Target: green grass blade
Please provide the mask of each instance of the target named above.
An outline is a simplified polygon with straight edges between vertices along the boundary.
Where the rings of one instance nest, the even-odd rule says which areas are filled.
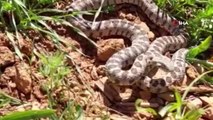
[[[203,76],[202,80],[204,80],[211,84],[213,84],[213,77],[208,75],[204,75],[206,76]]]
[[[93,21],[93,24],[95,22],[100,13],[103,6],[103,4],[105,0],[101,0],[101,2],[100,6],[95,14]]]
[[[79,29],[73,26],[73,25],[66,21],[62,21],[62,24],[65,25],[66,25],[72,28],[80,35],[85,38],[93,45],[97,48],[98,48],[98,45],[92,40],[88,37],[87,36],[86,34],[85,34]]]
[[[208,36],[205,40],[201,42],[201,44],[194,48],[190,49],[188,53],[187,54],[187,58],[194,58],[195,57],[202,52],[203,52],[209,48],[211,44],[212,38],[212,36]]]
[[[175,91],[175,95],[177,108],[177,112],[175,117],[177,118],[181,118],[181,111],[183,103],[181,97],[180,93],[177,91]]]
[[[12,4],[9,2],[5,1],[1,1],[1,6],[2,4],[1,8],[1,12],[5,11],[9,11],[14,9]]]
[[[204,67],[208,70],[209,70],[213,69],[213,63],[211,62],[205,61],[207,60],[201,60],[194,58],[187,58],[188,61],[193,63],[197,63],[203,65],[203,67]]]
[[[171,112],[176,109],[177,109],[177,104],[175,103],[170,103],[168,104],[161,109],[158,113],[161,117],[163,117],[167,114],[165,113]]]
[[[202,108],[198,108],[200,109],[196,109],[190,110],[186,113],[182,119],[183,120],[198,120],[205,112],[206,111]]]
[[[21,56],[23,56],[18,47],[15,43],[13,34],[7,31],[6,30],[6,34],[11,42],[15,50],[15,52],[22,61],[23,59],[23,57]]]
[[[24,120],[37,119],[51,116],[52,115],[55,113],[55,110],[49,109],[45,109],[47,110],[32,110],[20,112],[14,112],[5,116],[1,117],[0,120]]]
[[[8,103],[12,105],[18,105],[24,102],[22,102],[22,101],[7,94],[0,90],[0,108],[6,104],[8,104]]]
[[[176,104],[177,103],[181,105],[182,103],[181,96],[179,92],[177,91],[175,91]]]
[[[21,7],[26,8],[25,4],[20,0],[12,0]]]
[[[151,113],[151,114],[156,116],[157,115],[158,115],[156,111],[154,109],[150,108],[144,108],[140,107],[140,103],[143,102],[141,99],[137,99],[135,102],[135,107],[138,113],[139,112],[146,112]]]
[[[76,106],[76,110],[77,114],[76,112],[77,116],[77,120],[83,120],[84,116],[82,107],[79,105]]]

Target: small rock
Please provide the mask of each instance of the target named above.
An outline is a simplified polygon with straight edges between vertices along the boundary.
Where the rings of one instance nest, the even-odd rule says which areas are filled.
[[[81,63],[81,56],[82,56],[79,52],[73,51],[71,52],[69,52],[69,56],[73,57],[72,58],[76,63],[75,64],[80,65]],[[69,64],[72,65],[74,64],[72,63],[74,61],[70,60],[69,59]]]
[[[38,48],[38,49],[42,51],[42,49],[44,49],[48,51],[53,51],[55,49],[55,45],[54,45],[53,41],[52,41],[49,39],[40,39],[42,40],[38,40],[40,41],[34,45]]]
[[[14,80],[16,75],[15,67],[13,66],[11,67],[7,67],[2,75],[4,79],[9,80],[11,79]]]
[[[129,88],[124,88],[123,90],[125,91],[121,92],[121,90],[118,92],[120,97],[123,99],[121,100],[125,100],[130,99],[133,92],[133,90]]]
[[[8,67],[3,71],[5,72],[1,73],[0,78],[0,85],[2,86],[6,86],[11,89],[16,88],[16,84],[15,83],[11,81],[11,77],[9,75],[12,73],[10,71],[12,67]],[[1,89],[3,89],[2,87]]]
[[[146,23],[142,22],[138,24],[141,28],[142,28],[148,33],[150,30],[148,26],[147,27]]]
[[[15,59],[15,57],[13,53],[9,50],[9,48],[2,46],[0,46],[0,66],[7,66],[9,64],[14,63]]]
[[[15,71],[15,75],[16,75],[13,80],[16,84],[17,85],[17,89],[24,93],[25,94],[26,94],[30,93],[32,88],[31,87],[32,81],[30,73],[30,69],[29,65],[23,62],[16,64],[15,69],[14,67]]]
[[[102,75],[105,76],[105,74],[106,70],[104,65],[100,65],[97,67],[97,71],[98,75]]]
[[[126,16],[127,19],[132,21],[136,19],[136,16],[135,16],[130,13],[129,12]]]
[[[148,38],[150,39],[154,39],[155,38],[155,34],[153,32],[149,31],[148,34]]]
[[[213,107],[208,107],[210,108],[206,108],[205,113],[203,116],[205,118],[210,119],[208,120],[213,120]]]
[[[197,108],[198,108],[202,107],[202,103],[203,104],[201,100],[202,99],[197,98],[192,96],[191,98],[190,96],[188,100],[187,98],[187,106],[192,109]]]
[[[125,19],[126,15],[124,12],[119,12],[119,16],[121,19]]]
[[[40,86],[34,86],[33,89],[33,93],[36,97],[36,98],[40,99],[44,99],[46,97],[41,93]]]
[[[213,106],[213,97],[201,96],[200,98],[204,103],[205,105],[209,105]]]
[[[197,72],[196,68],[191,65],[189,66],[188,67],[186,71],[186,74],[192,79],[194,79],[198,77],[199,75],[198,70]]]
[[[10,44],[7,36],[6,35],[6,34],[0,32],[0,46],[10,46]]]
[[[120,50],[125,47],[124,42],[124,40],[122,39],[107,39],[109,40],[100,41],[97,43],[99,47],[98,47],[99,49],[97,51],[97,56],[99,60],[104,61],[108,60],[108,58],[114,54],[116,52]]]
[[[93,80],[97,80],[99,76],[98,77],[97,70],[97,69],[94,65],[91,72],[91,77]]]
[[[32,53],[33,49],[33,45],[32,40],[31,40],[28,38],[29,39],[25,38],[27,39],[22,38],[21,34],[20,37],[20,38],[18,42],[19,42],[19,46],[22,53],[27,54],[25,55],[30,56]]]

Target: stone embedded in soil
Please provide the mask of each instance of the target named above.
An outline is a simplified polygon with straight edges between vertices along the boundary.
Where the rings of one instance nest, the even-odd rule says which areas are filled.
[[[209,105],[213,106],[213,97],[202,96],[200,97],[199,97],[203,102],[205,105]]]
[[[10,44],[8,38],[4,33],[0,33],[0,46],[9,46]]]
[[[30,72],[30,68],[29,65],[23,62],[19,63],[16,65],[16,79],[14,79],[15,84],[16,82],[17,88],[18,89],[24,93],[26,94],[30,93],[32,88],[31,87],[32,81]]]
[[[100,75],[105,76],[105,72],[106,70],[104,65],[100,65],[97,67],[97,71],[98,75]]]
[[[10,80],[12,79],[12,81],[15,77],[15,70],[14,66],[10,67],[7,67],[3,73],[1,75],[1,85],[5,85],[3,84],[11,86],[9,85],[11,84],[4,84],[6,83]],[[12,84],[13,87],[12,88],[15,86],[13,85]]]
[[[213,107],[211,106],[207,108],[205,108],[205,115],[204,113],[203,117],[208,119],[209,120],[213,120]]]
[[[25,64],[27,63],[22,62],[21,63],[17,63],[15,66],[9,67],[6,68],[3,74],[5,75],[3,76],[8,76],[8,78],[12,80],[16,85],[16,88],[23,93],[26,94],[30,93],[32,88],[31,87],[32,82],[30,74],[30,69],[29,65]]]
[[[82,61],[81,58],[82,55],[78,52],[74,51],[70,52],[69,53],[69,57],[70,55],[75,62],[75,64],[80,65]],[[69,64],[72,65],[74,64],[72,62],[74,61],[69,61]]]
[[[116,52],[124,48],[125,47],[124,42],[124,40],[122,39],[106,39],[108,40],[103,40],[102,42],[102,40],[98,42],[97,42],[99,50],[98,48],[97,52],[97,56],[99,60],[104,61],[108,60],[109,57]]]
[[[2,46],[0,46],[0,66],[7,66],[9,64],[14,63],[15,59],[15,56],[9,48]]]
[[[53,41],[52,41],[48,39],[42,39],[36,43],[35,44],[36,48],[42,51],[44,49],[49,51],[53,51],[55,49],[55,45],[54,45]]]
[[[149,33],[148,31],[148,38],[152,40],[155,38],[155,34],[154,33],[150,31]]]
[[[94,65],[91,71],[91,77],[93,80],[97,80],[98,78],[97,70],[95,66]]]
[[[152,33],[146,23],[142,22],[138,23],[138,25],[146,31],[149,39],[154,39],[155,35],[153,32]]]
[[[45,97],[42,93],[40,89],[41,89],[40,86],[34,86],[33,89],[33,94],[34,94],[36,98],[40,99],[44,99]]]
[[[198,77],[199,75],[199,74],[195,67],[191,65],[190,64],[187,68],[186,73],[188,76],[189,77],[192,79],[194,79]]]
[[[28,56],[30,56],[32,53],[33,49],[33,45],[32,40],[25,38],[27,39],[21,38],[23,39],[19,39],[18,43],[19,41],[19,46],[21,50],[21,52],[27,55]]]
[[[197,108],[201,108],[203,104],[201,100],[201,99],[195,97],[191,99],[189,97],[189,100],[187,100],[187,106],[190,107],[192,108],[190,109]]]

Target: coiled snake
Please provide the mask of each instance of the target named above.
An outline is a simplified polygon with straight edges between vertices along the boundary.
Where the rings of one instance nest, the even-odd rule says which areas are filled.
[[[148,17],[154,23],[168,31],[172,36],[166,36],[160,37],[150,44],[146,32],[140,27],[136,24],[126,21],[118,19],[113,19],[93,22],[88,20],[84,19],[82,15],[78,15],[74,17],[68,17],[68,20],[75,26],[79,28],[83,31],[89,36],[94,37],[98,37],[116,35],[124,36],[130,39],[132,43],[131,46],[121,50],[110,57],[106,63],[106,73],[110,80],[120,85],[131,85],[138,82],[141,88],[148,88],[152,92],[165,92],[168,86],[172,84],[176,81],[180,80],[184,77],[185,73],[185,57],[188,50],[185,48],[187,44],[187,38],[185,34],[181,28],[179,24],[174,24],[178,21],[162,11],[157,6],[152,0],[103,0],[76,0],[67,8],[68,12],[88,10],[94,9],[98,9],[101,4],[104,6],[118,4],[126,3],[136,5],[140,7]],[[152,79],[145,75],[149,68],[153,66],[159,65],[160,64],[170,71],[161,79]],[[171,60],[162,54],[168,51],[176,51],[173,56]],[[131,68],[127,70],[122,69],[130,64],[132,64]]]

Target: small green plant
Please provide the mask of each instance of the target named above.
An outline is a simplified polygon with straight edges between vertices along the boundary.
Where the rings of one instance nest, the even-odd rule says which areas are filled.
[[[70,68],[67,66],[66,65],[65,58],[65,54],[59,50],[51,55],[37,54],[39,57],[41,61],[41,64],[39,70],[47,79],[46,83],[44,84],[42,84],[42,88],[46,91],[48,96],[50,108],[54,107],[57,103],[57,101],[53,98],[52,93],[54,90],[63,85],[64,79],[65,78],[67,74],[71,72]]]
[[[39,70],[48,80],[46,85],[45,86],[46,89],[49,90],[54,88],[57,87],[61,86],[63,82],[63,80],[66,76],[67,74],[71,72],[70,68],[67,66],[66,65],[65,58],[65,54],[62,52],[58,51],[50,55],[38,54],[39,57],[41,61],[41,64]]]
[[[206,6],[202,9],[198,9],[194,15],[196,15],[192,18],[188,20],[188,31],[189,31],[191,35],[194,40],[192,40],[192,44],[194,41],[194,43],[198,43],[206,38],[210,35],[212,35],[213,31],[213,16],[212,18],[213,14],[213,0],[208,0],[208,4],[206,4]]]
[[[167,114],[165,113],[171,113],[172,116],[169,116],[176,120],[198,120],[205,112],[203,108],[196,108],[196,107],[192,105],[186,104],[181,97],[180,92],[179,94],[176,90],[175,93],[176,102],[169,103],[169,104],[162,108],[159,112],[160,116],[163,117]]]
[[[189,91],[193,85],[203,78],[206,75],[210,73],[213,73],[213,70],[211,70],[204,73],[198,77],[193,81],[190,84],[185,91],[181,97],[180,93],[177,91],[175,91],[175,95],[176,101],[170,103],[165,106],[158,112],[155,110],[151,108],[142,108],[140,107],[140,103],[143,101],[139,99],[137,101],[136,99],[135,105],[137,112],[148,112],[155,116],[161,115],[159,116],[161,117],[165,117],[167,116],[175,120],[197,120],[205,113],[205,109],[203,108],[196,108],[198,107],[191,105],[193,104],[187,104],[187,102],[185,100],[186,97],[189,92]]]
[[[140,99],[137,99],[135,102],[135,107],[137,112],[146,112],[150,113],[155,116],[157,116],[158,115],[156,111],[152,108],[143,108],[139,105],[144,101]]]
[[[205,68],[208,70],[209,70],[213,69],[213,63],[206,61],[197,59],[197,55],[198,57],[203,52],[207,50],[208,50],[211,45],[212,41],[212,36],[208,36],[205,40],[201,42],[198,46],[191,48],[187,54],[187,59],[188,61],[193,63],[194,62],[199,63]]]
[[[192,86],[197,82],[204,76],[210,73],[213,73],[213,70],[212,70],[204,73],[191,82],[190,84],[185,91],[182,96],[176,91],[175,90],[175,94],[176,102],[169,103],[169,104],[162,108],[159,112],[160,116],[163,117],[167,114],[170,113],[172,113],[172,117],[176,120],[197,120],[205,113],[205,109],[203,108],[198,108],[193,106],[189,104],[185,104],[187,103],[184,101]]]

